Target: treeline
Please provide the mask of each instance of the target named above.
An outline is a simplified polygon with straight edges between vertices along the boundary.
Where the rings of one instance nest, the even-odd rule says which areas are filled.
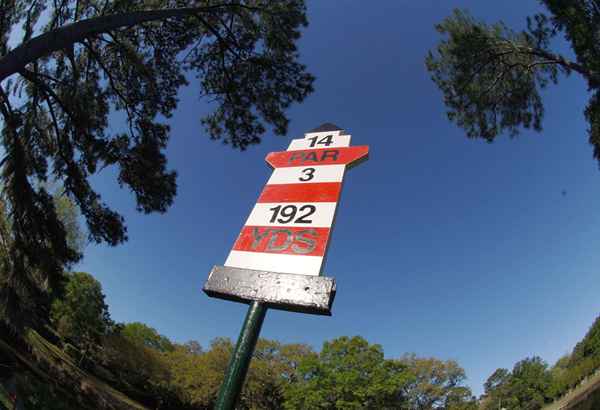
[[[489,410],[503,408],[507,410],[539,409],[568,392],[600,368],[600,316],[573,350],[551,366],[537,356],[517,362],[512,369],[497,369],[485,382],[483,395],[477,400],[465,384],[465,372],[457,362],[408,355],[395,359],[385,358],[381,345],[370,343],[360,336],[338,338],[325,342],[319,352],[304,344],[287,344],[274,340],[259,340],[239,404],[238,409],[324,409]],[[116,324],[111,318],[100,283],[86,272],[66,273],[64,291],[50,305],[50,326],[44,337],[33,331],[27,339],[33,359],[44,362],[49,374],[66,375],[51,381],[6,354],[7,350],[0,349],[0,381],[12,399],[26,409],[62,410],[88,408],[105,408],[212,409],[234,346],[228,338],[218,338],[204,348],[197,342],[175,343],[143,323]],[[125,395],[126,399],[112,400],[114,394],[104,394],[107,386]],[[0,407],[7,401],[0,388]],[[74,371],[64,364],[70,362]]]
[[[338,338],[325,342],[319,353],[304,344],[286,344],[273,340],[259,340],[239,404],[238,409],[447,409],[458,410],[477,409],[476,401],[465,384],[465,372],[456,362],[407,355],[398,359],[385,359],[382,347],[357,336]],[[143,323],[116,324],[111,320],[100,284],[90,274],[78,272],[69,274],[63,295],[51,304],[51,323],[57,334],[56,346],[79,367],[147,408],[158,409],[209,409],[213,406],[233,349],[233,343],[228,338],[218,338],[205,348],[193,340],[183,344],[175,343]],[[37,380],[31,372],[17,370],[15,393],[25,408],[70,409],[81,408],[86,405],[85,389],[70,389]],[[106,402],[107,409],[114,406]]]
[[[487,380],[484,385],[485,392],[481,399],[481,410],[488,410],[503,408],[511,410],[529,409],[533,410],[542,408],[546,404],[550,403],[567,393],[589,377],[595,374],[600,367],[600,315],[594,322],[582,340],[576,344],[571,353],[560,358],[554,365],[550,366],[539,357],[527,358],[516,363],[511,371],[504,368],[497,369]]]
[[[218,338],[203,348],[198,342],[175,343],[147,325],[140,323],[116,324],[111,318],[100,283],[89,274],[80,272],[58,274],[50,283],[33,265],[23,264],[26,274],[16,277],[10,273],[11,247],[19,238],[9,234],[9,228],[14,222],[4,208],[0,198],[0,340],[0,407],[53,410],[115,408],[132,409],[209,409],[213,406],[233,349],[230,339]],[[338,338],[324,343],[319,352],[304,344],[286,344],[273,340],[259,341],[239,403],[238,409],[433,409],[476,409],[476,402],[465,384],[465,372],[456,362],[407,355],[397,359],[385,359],[382,347],[357,336]],[[82,256],[85,236],[77,224],[78,216],[74,204],[58,191],[54,198],[54,205],[66,231],[68,249]],[[61,272],[68,272],[73,264],[65,263]]]
[[[233,348],[230,339],[218,338],[204,348],[194,341],[182,344],[175,343],[143,323],[118,324],[111,319],[100,283],[89,274],[80,272],[67,273],[51,284],[42,280],[34,268],[28,271],[30,281],[15,287],[27,302],[27,308],[18,315],[8,315],[10,293],[5,292],[12,280],[6,268],[9,252],[7,245],[15,239],[5,232],[10,222],[0,203],[0,305],[0,409],[10,402],[18,403],[19,408],[58,410],[96,408],[212,409]],[[456,362],[408,355],[394,359],[386,359],[381,345],[371,344],[361,337],[341,337],[325,342],[319,352],[304,344],[286,344],[273,340],[259,340],[239,405],[239,409],[370,409],[445,410],[478,409],[535,410],[563,395],[600,368],[600,316],[573,350],[551,367],[539,357],[527,358],[516,363],[512,369],[497,369],[484,384],[484,395],[476,400],[465,383],[465,372]],[[80,253],[83,247],[83,235],[78,226],[74,205],[63,196],[55,195],[56,208],[67,230],[69,247]],[[33,319],[24,314],[35,310]]]

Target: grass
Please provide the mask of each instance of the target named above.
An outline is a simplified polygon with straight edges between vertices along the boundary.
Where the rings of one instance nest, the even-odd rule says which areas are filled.
[[[95,409],[127,409],[144,410],[148,409],[89,373],[79,368],[74,360],[55,345],[51,343],[33,330],[29,330],[26,334],[25,339],[27,343],[31,348],[31,353],[26,353],[19,351],[4,341],[0,339],[0,351],[12,357],[24,368],[33,374],[43,383],[50,383],[66,396],[85,403],[86,408]],[[4,393],[0,389],[0,404]]]
[[[0,386],[0,409],[8,409],[12,408],[12,404],[9,398],[8,392],[4,388],[1,383]]]
[[[545,407],[541,410],[592,410],[598,407],[590,407],[593,405],[597,405],[598,396],[600,395],[600,370],[593,375],[589,377],[586,381],[568,393],[564,395],[559,399]]]

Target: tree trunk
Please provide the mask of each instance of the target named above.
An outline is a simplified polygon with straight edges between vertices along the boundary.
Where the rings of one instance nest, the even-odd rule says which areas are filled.
[[[119,14],[97,17],[76,22],[39,35],[22,44],[0,58],[0,82],[9,76],[20,71],[28,64],[55,51],[63,49],[92,36],[122,27],[131,26],[150,21],[162,20],[173,17],[182,17],[226,7],[223,5],[215,6],[141,11]]]

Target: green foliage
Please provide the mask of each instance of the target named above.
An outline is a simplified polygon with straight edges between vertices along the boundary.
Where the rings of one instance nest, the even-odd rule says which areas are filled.
[[[64,195],[76,204],[86,222],[89,240],[116,245],[128,239],[123,217],[107,206],[90,184],[89,178],[106,167],[114,167],[119,185],[131,189],[140,212],[165,212],[176,196],[176,173],[168,167],[165,153],[171,130],[166,122],[178,105],[177,92],[193,77],[200,96],[210,98],[214,110],[203,119],[208,135],[240,149],[259,142],[267,127],[272,126],[276,134],[285,134],[288,122],[285,112],[291,104],[302,101],[312,90],[313,77],[300,62],[296,44],[307,21],[304,1],[298,0],[270,1],[266,0],[228,1],[134,0],[68,0],[57,2],[0,0],[0,142],[5,153],[0,172],[3,196],[12,217],[9,229],[12,237],[0,269],[5,276],[0,288],[0,304],[4,321],[18,331],[35,305],[47,305],[49,296],[39,291],[38,280],[56,288],[65,267],[77,261],[81,255],[69,246],[68,232],[44,183],[56,181],[64,187]],[[108,127],[109,114],[119,112],[126,120],[122,130]],[[12,32],[21,43],[11,51],[7,41]],[[41,308],[37,313],[43,323],[48,313]],[[40,276],[34,280],[28,272],[31,268]],[[43,12],[47,19],[43,25],[39,19]]]
[[[314,409],[347,409],[476,410],[478,405],[470,396],[470,391],[461,385],[465,372],[452,361],[445,362],[434,359],[421,359],[411,355],[398,360],[385,360],[380,345],[372,345],[359,337],[341,337],[324,344],[322,351],[318,354],[306,345],[296,344],[286,345],[276,341],[259,339],[237,407],[238,410]],[[215,339],[207,350],[203,350],[197,342],[182,344],[173,343],[163,336],[162,344],[146,344],[123,334],[121,326],[102,337],[100,351],[86,372],[74,360],[34,331],[29,332],[27,338],[29,348],[44,371],[21,356],[17,360],[27,365],[27,371],[18,373],[30,380],[23,389],[39,409],[40,403],[52,403],[52,409],[121,408],[118,404],[131,403],[130,408],[146,408],[189,410],[213,409],[234,345],[226,338]],[[142,340],[149,334],[153,339],[159,332],[144,325],[133,327],[142,330]],[[0,351],[14,351],[0,340]],[[55,380],[54,384],[47,382],[52,379],[45,374],[46,368]]]
[[[288,385],[285,392],[285,409],[311,409],[315,408],[332,409],[388,409],[399,408],[405,401],[401,392],[411,380],[411,375],[407,370],[407,366],[397,361],[385,360],[381,346],[371,345],[363,338],[356,336],[351,338],[341,337],[325,343],[319,355],[310,355],[301,360],[297,369],[297,381]]]
[[[385,359],[380,345],[371,345],[361,337],[357,336],[352,338],[342,337],[325,343],[320,354],[307,354],[294,366],[296,375],[285,388],[285,397],[284,408],[289,409],[409,409],[422,410],[438,408],[458,410],[477,409],[477,403],[468,388],[463,385],[465,378],[464,370],[454,361],[443,361],[432,358],[419,358],[414,355],[407,355],[398,360]]]
[[[484,392],[487,394],[497,391],[501,388],[506,385],[509,380],[511,375],[509,371],[503,368],[499,368],[494,371],[488,378],[484,384]]]
[[[485,396],[483,403],[483,409],[496,409],[501,405],[508,409],[537,409],[547,402],[559,399],[592,375],[597,374],[600,369],[600,316],[594,322],[582,340],[578,342],[571,353],[561,357],[550,370],[547,365],[538,357],[523,360],[517,363],[511,372],[505,369],[497,369],[484,384]]]
[[[62,298],[53,301],[51,311],[52,322],[61,336],[74,344],[83,351],[84,356],[89,353],[93,354],[99,349],[101,338],[109,332],[113,325],[108,310],[100,283],[89,274],[82,272],[75,272],[68,275],[68,281]]]
[[[302,344],[291,344],[285,345],[277,341],[259,339],[241,396],[241,409],[256,410],[279,410],[283,409],[285,399],[284,394],[285,389],[291,384],[298,381],[296,377],[299,364],[303,359],[317,356],[310,347]]]
[[[170,388],[175,391],[182,402],[195,408],[209,408],[213,407],[233,350],[233,345],[229,339],[217,338],[211,344],[210,348],[204,352],[199,352],[197,348],[190,349],[190,344],[184,345],[176,345],[174,350],[163,355],[162,358],[170,370],[171,378],[169,382]],[[304,345],[284,345],[276,341],[259,339],[238,404],[238,409],[252,410],[283,409],[285,387],[296,380],[295,373],[299,362],[306,357],[314,354],[310,348]]]
[[[68,247],[82,255],[86,242],[85,234],[82,229],[79,222],[80,214],[75,203],[66,196],[62,194],[57,190],[53,196],[57,214],[65,229],[66,233],[66,239]]]
[[[16,379],[19,386],[18,397],[25,410],[71,410],[80,406],[77,401],[62,392],[51,384],[42,382],[30,372],[21,372]]]
[[[0,322],[12,324],[12,328],[19,326],[43,323],[50,308],[49,303],[52,298],[61,297],[68,279],[63,273],[53,276],[53,280],[49,283],[44,274],[30,264],[26,264],[24,274],[15,276],[11,270],[14,260],[12,256],[15,240],[13,228],[14,221],[5,200],[0,197],[0,299],[7,303],[0,305]],[[60,194],[60,189],[54,189],[52,200],[60,222],[65,229],[68,249],[74,254],[80,255],[84,246],[84,236],[78,221],[78,214],[75,204],[67,197]],[[71,263],[64,263],[63,268],[68,269]],[[16,301],[21,301],[18,306],[13,305]]]
[[[121,335],[133,343],[160,351],[161,352],[173,351],[174,347],[170,340],[164,336],[159,334],[155,329],[139,322],[134,322],[123,325],[120,331]]]
[[[550,11],[550,16],[543,13],[527,18],[527,30],[513,31],[501,22],[490,25],[476,20],[465,11],[456,11],[435,28],[444,36],[434,51],[430,52],[426,60],[426,65],[432,76],[433,80],[443,93],[445,105],[448,109],[448,118],[466,131],[468,137],[485,139],[490,142],[503,132],[515,137],[523,127],[541,131],[544,111],[540,90],[549,84],[558,82],[559,74],[567,75],[575,71],[585,79],[592,94],[584,114],[589,124],[589,142],[593,145],[595,158],[600,161],[600,47],[598,39],[598,28],[600,24],[600,7],[596,0],[540,0]],[[551,40],[561,32],[574,50],[577,61],[571,61],[550,49]]]
[[[453,14],[436,27],[439,32],[449,38],[441,41],[435,53],[430,52],[426,61],[427,68],[432,74],[432,78],[444,94],[444,101],[449,110],[448,118],[464,129],[469,137],[481,137],[491,141],[499,134],[505,131],[512,136],[516,135],[520,126],[540,130],[543,113],[543,106],[538,89],[546,86],[550,80],[556,82],[558,70],[556,65],[540,63],[545,58],[533,52],[536,46],[534,38],[526,32],[515,33],[502,23],[491,25],[476,21],[466,12],[456,10]]]
[[[552,397],[557,398],[561,396],[571,389],[575,387],[584,379],[600,369],[600,316],[594,322],[582,340],[577,343],[570,355],[566,355],[559,359],[552,369],[553,376],[550,391]]]
[[[112,332],[104,337],[102,341],[102,353],[99,357],[99,364],[95,368],[95,372],[109,383],[136,400],[150,407],[155,408],[161,405],[170,405],[174,408],[186,409],[183,401],[179,399],[177,394],[171,386],[172,375],[163,353],[150,347],[132,341],[118,332]]]
[[[465,408],[472,400],[471,390],[463,385],[466,378],[464,370],[453,360],[444,361],[434,358],[418,358],[414,354],[405,356],[399,361],[405,365],[413,376],[409,384],[405,387],[406,397],[411,407],[415,409],[452,408]]]
[[[0,357],[9,358],[13,363],[13,374],[7,384],[11,392],[16,394],[18,400],[22,403],[29,403],[31,409],[62,409],[66,408],[75,410],[118,409],[144,409],[144,408],[87,371],[80,368],[75,360],[66,354],[56,345],[52,343],[35,331],[28,329],[23,336],[21,341],[12,347],[6,339],[7,333],[0,334]]]
[[[220,385],[223,379],[233,347],[229,339],[215,339],[208,351],[200,355],[192,353],[184,346],[176,345],[174,351],[170,352],[163,357],[171,375],[170,383],[183,402],[198,408],[212,408]]]
[[[545,402],[549,402],[549,396],[548,391],[551,381],[551,376],[548,370],[548,365],[540,357],[526,358],[515,365],[512,372],[512,380],[514,395],[518,400],[521,409],[534,409],[541,408]]]
[[[555,30],[563,32],[566,39],[570,42],[580,64],[588,68],[594,75],[587,79],[590,83],[590,88],[596,88],[599,86],[600,60],[600,45],[598,41],[598,28],[600,25],[600,6],[596,0],[574,0],[566,2],[559,0],[543,0],[542,2],[549,10],[552,14],[551,21]]]
[[[480,410],[481,408],[479,403],[475,398],[471,398],[470,400],[462,402],[452,402],[448,405],[447,410]]]
[[[579,356],[579,351],[581,351],[580,355],[583,358],[594,356],[600,356],[600,316],[597,317],[592,325],[578,346],[576,346],[574,354],[575,356]]]
[[[547,365],[540,357],[533,357],[522,360],[515,364],[511,373],[504,369],[497,369],[488,379],[484,385],[487,399],[483,409],[495,409],[504,407],[508,410],[534,410],[541,409],[543,405],[551,400],[551,389],[552,377]]]

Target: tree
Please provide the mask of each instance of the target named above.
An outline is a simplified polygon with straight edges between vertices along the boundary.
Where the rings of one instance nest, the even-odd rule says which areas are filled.
[[[199,355],[191,352],[186,346],[176,345],[172,352],[167,352],[164,356],[165,363],[171,375],[170,384],[178,394],[181,401],[195,408],[211,409],[216,399],[218,390],[228,365],[229,358],[233,349],[233,345],[229,339],[223,338],[218,338],[212,341],[209,351]]]
[[[71,249],[80,254],[82,254],[86,244],[85,233],[82,228],[79,221],[80,214],[75,203],[62,193],[62,189],[58,189],[54,191],[53,197],[56,210],[58,217],[65,229],[67,246]],[[71,268],[67,264],[66,268]]]
[[[522,127],[541,131],[544,111],[540,90],[552,83],[557,83],[560,75],[579,74],[586,82],[591,96],[584,114],[589,124],[589,141],[593,148],[595,158],[600,161],[600,43],[597,38],[600,25],[600,2],[596,0],[539,0],[551,14],[539,13],[527,19],[527,29],[517,32],[510,29],[502,22],[490,25],[476,20],[464,11],[456,11],[436,27],[439,33],[445,36],[434,51],[430,52],[426,60],[427,69],[431,72],[433,80],[442,91],[449,119],[464,129],[470,138],[482,138],[490,142],[505,131],[512,137],[517,135]],[[551,40],[561,33],[572,47],[577,61],[573,61],[551,50]]]
[[[186,409],[171,383],[171,373],[165,358],[164,353],[150,347],[132,341],[118,331],[107,334],[102,341],[101,366],[94,366],[94,372],[106,380],[115,388],[125,393],[129,396],[151,408],[171,408]]]
[[[21,303],[20,310],[31,314],[30,321],[35,321],[35,318],[42,318],[49,314],[51,300],[64,297],[64,288],[70,276],[62,271],[51,284],[45,279],[45,274],[30,263],[23,265],[25,270],[25,278],[34,288],[34,292],[22,286],[23,277],[19,278],[9,275],[12,263],[11,252],[15,242],[12,229],[13,219],[9,208],[0,194],[0,292],[12,290],[19,294]],[[52,194],[53,202],[59,220],[65,228],[66,238],[66,245],[71,252],[80,253],[84,247],[84,235],[78,220],[79,214],[74,203],[67,197],[61,194],[61,189],[54,189]],[[0,305],[0,325],[7,322],[11,316],[10,305]],[[50,297],[42,301],[35,297],[44,294]],[[71,269],[71,263],[65,263],[63,269]]]
[[[506,385],[509,380],[511,375],[509,371],[503,368],[499,368],[494,371],[488,378],[484,384],[484,390],[485,394],[489,394],[497,390]]]
[[[488,378],[484,384],[484,388],[485,398],[482,402],[482,408],[492,410],[492,409],[507,408],[514,408],[517,403],[517,399],[511,396],[510,387],[511,389],[510,383],[512,379],[512,374],[508,369],[500,368],[494,371]]]
[[[483,408],[492,410],[503,407],[509,410],[534,410],[541,409],[544,404],[550,401],[550,390],[552,381],[550,372],[547,364],[540,358],[536,356],[516,362],[511,373],[504,369],[497,369],[488,379],[484,385],[487,399]]]
[[[472,396],[470,389],[462,385],[466,379],[464,370],[453,360],[444,361],[434,358],[419,358],[413,354],[400,358],[400,363],[404,364],[413,376],[412,380],[405,388],[405,395],[411,409],[422,410],[458,408],[471,402]]]
[[[550,394],[551,397],[558,397],[566,392],[567,390],[576,386],[585,378],[589,376],[600,368],[600,317],[597,317],[583,338],[575,346],[571,354],[564,356],[558,360],[551,370],[552,378],[552,384]]]
[[[174,347],[170,340],[166,337],[160,334],[153,328],[139,322],[134,322],[123,325],[120,331],[123,336],[130,341],[141,346],[145,346],[162,352],[173,351]]]
[[[543,361],[540,357],[535,356],[517,362],[513,368],[511,386],[512,384],[512,393],[519,401],[519,409],[530,410],[541,408],[545,402],[549,401],[548,392],[551,382],[551,377],[547,363]]]
[[[309,355],[300,361],[297,370],[298,374],[295,382],[288,385],[285,391],[285,409],[306,409],[310,408],[335,409],[400,409],[405,402],[402,392],[412,378],[405,365],[397,361],[385,360],[381,345],[372,345],[360,336],[350,337],[341,337],[325,343],[319,355]]]
[[[172,390],[177,392],[182,403],[195,408],[213,408],[214,404],[234,347],[230,340],[225,338],[217,338],[211,344],[210,349],[201,353],[198,348],[190,348],[190,344],[183,345],[175,344],[175,350],[164,353],[163,358],[171,373],[170,385]],[[246,381],[242,390],[237,408],[241,410],[278,410],[283,408],[284,398],[284,388],[293,380],[290,376],[295,370],[296,364],[308,355],[315,355],[308,346],[295,344],[289,345],[284,345],[279,342],[271,340],[259,339],[255,350]]]
[[[274,340],[259,339],[253,357],[240,399],[240,409],[257,410],[283,410],[285,399],[285,389],[296,380],[293,376],[296,372],[299,362],[308,357],[315,357],[316,355],[310,347],[302,344],[292,344],[286,345]]]
[[[594,321],[584,337],[578,345],[574,350],[573,357],[581,357],[600,356],[600,315]]]
[[[65,228],[58,218],[51,196],[40,182],[57,179],[64,187],[65,195],[76,203],[86,221],[90,240],[116,245],[128,239],[123,218],[105,204],[89,183],[89,177],[108,166],[116,168],[119,184],[132,190],[140,212],[166,212],[176,194],[176,173],[168,168],[164,152],[171,132],[166,121],[177,106],[177,92],[195,74],[200,96],[211,98],[214,110],[203,119],[208,135],[240,149],[258,143],[267,126],[273,126],[275,134],[285,134],[288,122],[284,111],[293,103],[302,101],[312,90],[313,78],[299,62],[296,44],[307,21],[303,0],[285,0],[274,2],[266,0],[193,0],[66,0],[57,2],[14,0],[0,0],[0,94],[1,142],[5,154],[0,175],[5,199],[12,215],[10,261],[2,266],[8,276],[0,291],[0,304],[5,310],[5,322],[18,332],[22,319],[30,317],[20,309],[28,295],[39,302],[49,296],[37,290],[36,281],[27,275],[27,265],[35,267],[51,285],[58,286],[63,265],[79,260],[80,254],[68,247]],[[122,131],[116,132],[107,128],[109,113],[122,112],[126,125]],[[21,43],[11,50],[9,43],[10,35]]]
[[[76,345],[82,351],[81,362],[85,359],[86,355],[96,353],[101,344],[102,337],[111,330],[113,323],[110,317],[100,283],[89,274],[82,272],[76,272],[68,275],[69,279],[62,298],[54,300],[52,304],[51,315],[52,321],[60,335]]]

